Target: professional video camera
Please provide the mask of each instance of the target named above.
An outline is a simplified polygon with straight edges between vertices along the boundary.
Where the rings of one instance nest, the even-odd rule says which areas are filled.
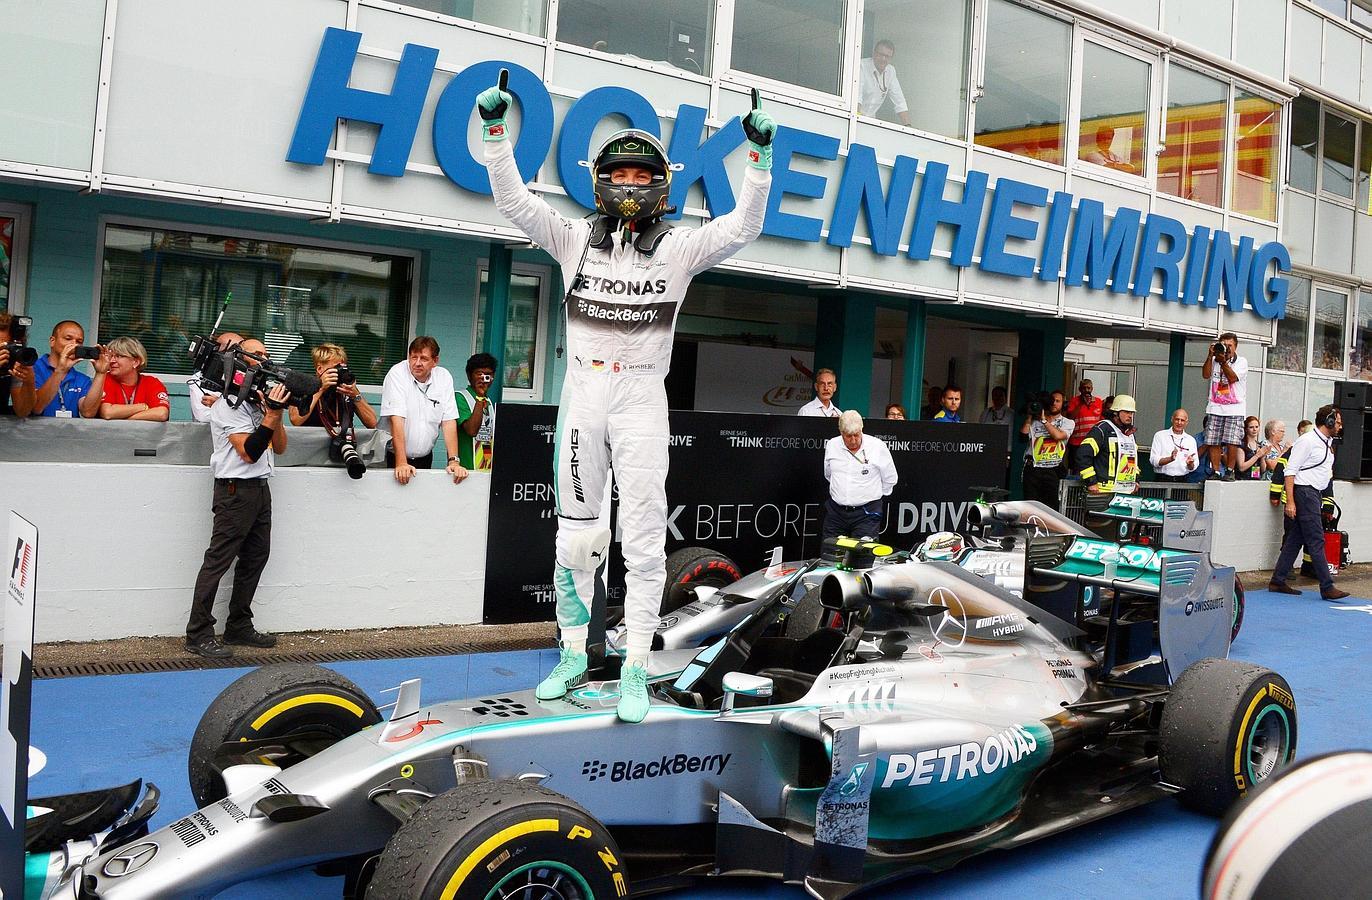
[[[4,366],[0,366],[0,377],[11,374],[12,366],[16,363],[23,365],[30,366],[36,363],[38,356],[37,350],[27,346],[28,330],[32,323],[31,317],[17,315],[12,317],[9,331],[10,341],[0,344],[0,348],[7,349],[10,354],[10,359]]]
[[[231,408],[235,408],[258,392],[264,395],[276,384],[283,384],[291,395],[291,402],[303,413],[308,411],[311,396],[321,387],[317,376],[299,372],[271,362],[267,357],[246,351],[236,346],[221,351],[214,338],[197,335],[192,338],[189,349],[194,369],[201,373],[200,386],[206,393],[220,393]]]
[[[1027,412],[1030,417],[1039,417],[1043,415],[1046,409],[1050,408],[1052,404],[1052,393],[1043,391],[1032,394],[1027,406]]]

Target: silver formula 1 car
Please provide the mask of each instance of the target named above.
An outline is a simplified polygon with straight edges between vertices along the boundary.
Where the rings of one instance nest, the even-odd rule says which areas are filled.
[[[720,875],[751,875],[801,884],[812,897],[837,898],[905,874],[940,870],[976,853],[1018,845],[1174,794],[1196,808],[1219,813],[1293,757],[1297,738],[1296,704],[1289,687],[1275,671],[1227,659],[1233,569],[1213,568],[1204,554],[1183,551],[1161,556],[1156,586],[1122,569],[1069,558],[1061,535],[1031,537],[1025,577],[1046,605],[1033,604],[953,564],[901,558],[870,542],[838,540],[824,548],[830,563],[818,586],[826,621],[804,636],[782,631],[801,566],[773,565],[731,586],[757,603],[742,622],[709,646],[651,653],[652,709],[640,725],[616,719],[617,681],[589,682],[557,700],[538,701],[531,690],[436,703],[422,702],[418,681],[404,683],[386,721],[356,686],[329,670],[297,665],[262,668],[230,685],[204,713],[190,750],[189,774],[200,809],[140,839],[102,850],[65,875],[63,897],[78,898],[206,897],[234,883],[297,866],[346,873],[347,894],[379,899],[549,897],[576,900],[646,893]],[[1080,596],[1085,586],[1109,589],[1104,610],[1087,615]]]
[[[1067,542],[1064,557],[1065,570],[1090,571],[1095,563],[1102,573],[1107,562],[1131,580],[1157,588],[1162,558],[1184,551],[1208,555],[1212,539],[1208,513],[1197,511],[1191,502],[1119,496],[1098,514],[1103,527],[1093,531],[1036,501],[975,502],[969,505],[964,533],[935,535],[911,553],[892,553],[890,560],[911,558],[948,561],[991,582],[1018,597],[1057,590],[1061,585],[1044,578],[1029,586],[1027,578],[1029,539],[1057,536]],[[757,592],[731,584],[732,561],[706,548],[690,547],[675,552],[668,560],[669,581],[653,646],[657,649],[681,649],[705,646],[738,625],[763,602]],[[783,564],[774,559],[768,571],[793,575],[786,590],[789,621],[777,627],[786,634],[802,637],[817,628],[823,615],[818,593],[823,577],[834,568],[834,558],[821,558]],[[1239,636],[1245,608],[1244,587],[1235,575],[1231,611],[1231,641]],[[1080,594],[1086,615],[1097,615],[1109,590],[1087,583]],[[612,656],[623,656],[627,634],[622,624],[606,631],[606,652]],[[1145,595],[1133,593],[1132,603],[1150,603]],[[672,565],[678,558],[692,565]],[[1108,533],[1114,540],[1105,540],[1099,534]]]

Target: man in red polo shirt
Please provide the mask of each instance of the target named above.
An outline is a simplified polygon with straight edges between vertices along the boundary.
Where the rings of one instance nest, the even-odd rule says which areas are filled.
[[[1067,402],[1064,415],[1074,423],[1074,430],[1068,442],[1070,448],[1066,456],[1070,463],[1076,459],[1075,449],[1079,446],[1089,433],[1103,418],[1103,400],[1093,396],[1093,382],[1089,379],[1083,379],[1079,385],[1079,394]]]

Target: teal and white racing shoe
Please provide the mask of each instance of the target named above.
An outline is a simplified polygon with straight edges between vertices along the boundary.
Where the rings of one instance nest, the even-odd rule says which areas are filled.
[[[650,706],[647,688],[647,673],[644,666],[635,664],[626,666],[622,669],[620,684],[620,697],[617,707],[617,715],[620,720],[630,723],[639,723],[645,718]]]
[[[536,697],[541,700],[557,699],[565,695],[569,689],[581,681],[586,672],[588,663],[587,654],[562,647],[559,662],[545,679],[539,683],[536,689]]]

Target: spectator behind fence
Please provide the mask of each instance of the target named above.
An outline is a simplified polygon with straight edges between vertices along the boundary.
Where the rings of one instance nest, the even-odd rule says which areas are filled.
[[[921,407],[920,414],[921,419],[930,420],[940,411],[943,392],[943,387],[930,385],[927,390],[925,406]]]
[[[5,345],[13,340],[12,317],[9,313],[0,311],[0,416],[27,417],[33,411],[36,397],[35,378],[32,366],[21,364],[18,359]]]
[[[991,406],[984,410],[979,419],[980,424],[992,424],[1004,427],[1006,436],[1007,452],[1011,449],[1013,437],[1011,431],[1013,412],[1007,402],[1007,389],[1001,386],[997,386],[992,389],[991,396]]]
[[[439,344],[431,336],[418,336],[409,344],[408,358],[391,367],[384,379],[380,414],[387,418],[392,437],[386,453],[386,464],[393,467],[395,480],[403,485],[409,483],[418,468],[432,468],[434,446],[440,432],[447,452],[447,471],[458,484],[470,474],[459,462],[456,421],[458,416],[453,379],[449,371],[439,365]]]
[[[1302,420],[1298,423],[1297,432],[1297,437],[1302,436],[1308,432],[1313,428],[1314,424],[1311,420]]]
[[[1208,416],[1205,442],[1208,448],[1212,470],[1220,470],[1222,450],[1229,471],[1219,477],[1231,481],[1235,479],[1239,461],[1240,447],[1244,441],[1248,363],[1243,357],[1237,355],[1238,337],[1231,332],[1225,332],[1210,349],[1202,366],[1202,374],[1210,384],[1206,411]]]
[[[1103,404],[1101,399],[1094,396],[1092,379],[1082,379],[1078,386],[1079,393],[1068,401],[1064,409],[1064,415],[1074,423],[1073,433],[1069,440],[1069,464],[1075,471],[1075,449],[1080,445],[1087,435],[1103,417]]]
[[[858,412],[850,410],[839,416],[839,435],[826,441],[823,469],[829,488],[821,534],[825,538],[841,535],[853,537],[878,537],[882,522],[882,498],[891,493],[897,481],[897,475],[892,457],[884,442],[877,438],[863,434],[863,420]]]
[[[90,391],[103,397],[98,409],[100,418],[111,420],[167,422],[170,417],[170,402],[165,384],[155,376],[144,373],[148,360],[147,352],[140,340],[133,337],[117,337],[104,346],[100,357],[93,362],[95,374]]]
[[[1037,407],[1032,402],[1020,431],[1028,439],[1023,476],[1024,499],[1041,502],[1053,509],[1058,509],[1060,483],[1066,472],[1065,459],[1068,440],[1073,432],[1074,423],[1062,415],[1064,396],[1062,390],[1054,390],[1047,398],[1049,402],[1045,406],[1041,395],[1037,400]]]
[[[1265,461],[1268,456],[1269,446],[1267,440],[1261,436],[1262,422],[1257,416],[1246,416],[1244,424],[1244,437],[1238,449],[1237,478],[1255,480],[1261,479],[1267,474],[1268,468]]]
[[[1162,482],[1188,482],[1190,476],[1199,466],[1200,454],[1194,438],[1186,430],[1189,423],[1189,415],[1185,409],[1179,408],[1172,413],[1171,428],[1158,431],[1153,437],[1150,452],[1150,461],[1154,469],[1155,479]]]
[[[195,422],[208,423],[210,409],[219,398],[218,393],[206,393],[202,388],[203,372],[196,371],[187,381],[191,416]],[[222,352],[240,343],[244,338],[235,332],[223,332],[216,337],[217,348]]]
[[[816,371],[814,384],[815,398],[801,407],[798,411],[798,416],[838,418],[842,411],[832,401],[837,389],[836,373],[830,368],[821,368]]]
[[[1267,422],[1263,429],[1267,444],[1267,452],[1264,458],[1264,477],[1270,477],[1278,461],[1293,443],[1286,440],[1286,427],[1283,421],[1272,419]]]
[[[377,428],[378,414],[357,387],[356,374],[349,368],[347,350],[339,344],[323,343],[313,348],[311,355],[321,386],[311,399],[307,414],[301,415],[293,405],[288,411],[292,426],[323,427],[334,436],[351,426],[354,413],[366,428]]]
[[[893,42],[887,39],[880,39],[873,45],[873,56],[859,61],[859,114],[876,117],[880,113],[884,113],[886,104],[890,101],[890,109],[904,126],[911,125],[907,101],[903,93],[895,67],[890,63],[896,53]],[[889,115],[881,116],[889,120]]]
[[[905,410],[901,405],[892,403],[887,405],[884,415],[889,420],[906,420]]]
[[[943,423],[963,423],[959,411],[962,401],[962,392],[960,388],[954,385],[948,385],[943,388],[940,410],[932,416],[932,421]]]
[[[225,643],[261,647],[274,647],[277,638],[255,630],[251,605],[271,548],[272,507],[269,480],[273,473],[275,456],[286,452],[287,438],[282,413],[291,396],[284,385],[276,384],[265,397],[258,395],[233,408],[222,396],[209,411],[212,452],[210,464],[215,479],[212,498],[213,521],[211,539],[195,583],[184,648],[192,654],[217,659],[234,655]],[[215,636],[213,607],[221,578],[237,559],[223,642]],[[259,340],[242,340],[242,350],[267,357],[267,349]],[[248,359],[248,366],[258,366],[257,360]]]
[[[494,356],[485,352],[478,352],[468,359],[465,369],[468,380],[468,387],[457,392],[459,457],[462,466],[470,470],[489,471],[493,468],[493,451],[496,423],[496,403],[488,397],[488,392],[496,377],[497,362]]]
[[[78,364],[77,349],[84,344],[84,328],[73,320],[63,320],[55,325],[49,338],[50,352],[38,358],[34,366],[36,390],[34,414],[44,417],[69,418],[79,417],[92,418],[98,416],[102,395],[90,393],[92,378],[74,368]]]

